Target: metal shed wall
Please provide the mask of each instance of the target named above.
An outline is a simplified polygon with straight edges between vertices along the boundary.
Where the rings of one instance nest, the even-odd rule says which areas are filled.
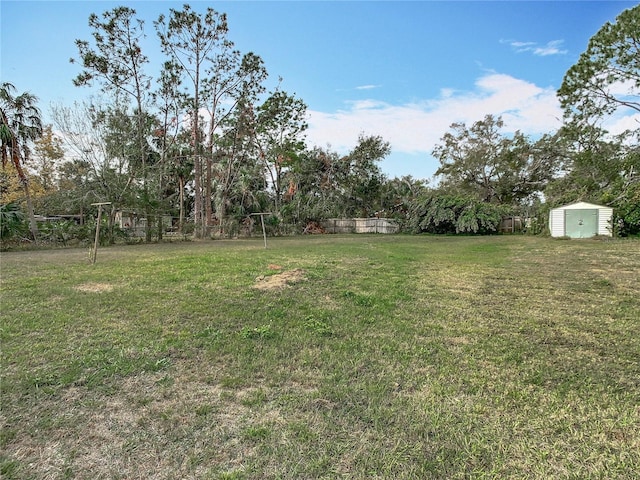
[[[564,215],[564,209],[561,208],[551,209],[549,216],[549,223],[550,233],[552,237],[560,237],[564,236],[565,232]]]
[[[613,236],[612,232],[613,222],[613,209],[608,207],[600,207],[598,214],[598,235],[609,236]]]
[[[549,226],[551,237],[561,237],[567,235],[565,222],[566,214],[566,210],[595,210],[597,213],[597,228],[596,235],[612,236],[612,228],[613,209],[609,207],[582,202],[572,204],[556,208],[551,210],[549,216]]]

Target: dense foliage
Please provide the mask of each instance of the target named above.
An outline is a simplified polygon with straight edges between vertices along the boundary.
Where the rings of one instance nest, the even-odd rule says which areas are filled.
[[[0,205],[0,237],[2,239],[20,235],[26,233],[26,225],[24,221],[24,216],[18,204],[14,203],[9,203],[4,205]]]
[[[417,200],[412,204],[409,215],[409,224],[414,232],[418,233],[422,232],[438,234],[463,233],[476,233],[485,234],[497,232],[502,218],[509,211],[503,206],[485,202],[471,197],[434,192],[430,192]]]

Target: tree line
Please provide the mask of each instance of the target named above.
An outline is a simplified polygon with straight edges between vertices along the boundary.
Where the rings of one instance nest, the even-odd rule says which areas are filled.
[[[268,75],[263,60],[253,52],[241,53],[230,39],[226,15],[208,7],[202,14],[185,5],[179,10],[171,9],[152,23],[165,60],[156,79],[148,73],[149,61],[143,49],[145,26],[131,7],[120,7],[88,17],[93,38],[76,40],[77,56],[71,60],[81,71],[73,81],[76,86],[98,85],[101,95],[73,105],[52,107],[53,125],[43,125],[35,96],[6,82],[0,86],[2,155],[0,229],[1,237],[21,236],[40,237],[53,227],[35,223],[35,213],[93,215],[97,202],[111,202],[106,233],[112,242],[119,230],[113,225],[117,210],[128,210],[145,219],[145,240],[161,239],[167,228],[164,218],[175,218],[170,227],[199,238],[232,233],[254,213],[269,212],[271,226],[292,225],[300,232],[307,224],[328,218],[383,216],[397,218],[405,231],[439,233],[495,233],[502,217],[513,214],[532,219],[531,230],[543,232],[548,208],[579,200],[614,206],[617,234],[640,234],[640,156],[637,123],[620,135],[610,135],[603,126],[613,115],[640,111],[640,30],[640,6],[623,11],[613,23],[607,23],[591,38],[587,49],[566,74],[557,95],[565,112],[563,127],[534,140],[520,132],[505,136],[503,119],[490,114],[470,125],[455,122],[432,151],[439,164],[436,186],[412,177],[386,178],[378,165],[391,151],[383,137],[361,134],[352,150],[345,155],[306,143],[306,103],[281,88],[281,82],[268,92],[266,86]]]

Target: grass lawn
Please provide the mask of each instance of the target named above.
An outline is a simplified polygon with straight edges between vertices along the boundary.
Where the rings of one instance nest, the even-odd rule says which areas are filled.
[[[457,237],[352,235],[270,239],[266,251],[261,240],[195,242],[103,248],[92,266],[86,249],[5,253],[1,254],[1,348],[0,477],[4,479],[359,479],[574,478],[633,479],[640,473],[640,241],[571,241],[521,236]]]

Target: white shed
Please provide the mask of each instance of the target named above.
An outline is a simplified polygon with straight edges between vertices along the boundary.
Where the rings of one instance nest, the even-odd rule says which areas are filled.
[[[609,207],[592,204],[584,202],[576,203],[552,209],[549,216],[549,228],[552,237],[589,238],[597,235],[612,236],[612,231],[613,209]]]

